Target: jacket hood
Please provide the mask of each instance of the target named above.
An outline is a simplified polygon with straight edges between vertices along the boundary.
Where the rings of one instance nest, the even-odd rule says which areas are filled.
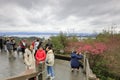
[[[48,53],[53,53],[53,50],[49,50]]]

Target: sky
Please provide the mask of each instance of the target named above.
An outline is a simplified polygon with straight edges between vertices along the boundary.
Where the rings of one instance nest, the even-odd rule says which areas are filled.
[[[32,32],[61,32],[59,31],[66,32],[76,32],[85,33],[100,32],[105,29],[106,30],[110,30],[112,26],[113,26],[116,32],[120,32],[120,0],[0,0],[0,32],[5,32],[3,31],[12,32],[17,32],[21,31]]]

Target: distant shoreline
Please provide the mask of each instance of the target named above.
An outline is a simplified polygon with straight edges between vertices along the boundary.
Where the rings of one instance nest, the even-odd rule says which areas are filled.
[[[0,32],[0,36],[20,36],[18,37],[23,36],[27,36],[25,37],[29,36],[29,37],[33,36],[37,37],[35,36],[56,36],[60,34],[61,33],[53,32]],[[89,36],[87,37],[92,36],[93,36],[93,37],[97,35],[98,34],[92,33],[67,33],[67,36],[73,36],[74,35],[84,37],[85,36]]]

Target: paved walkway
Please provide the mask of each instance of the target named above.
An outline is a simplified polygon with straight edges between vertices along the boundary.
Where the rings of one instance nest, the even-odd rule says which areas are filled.
[[[0,53],[0,80],[4,79],[2,78],[7,78],[13,76],[18,75],[24,71],[25,69],[25,65],[23,64],[23,60],[21,55],[19,56],[16,54],[15,53],[16,59],[14,60],[9,60],[8,58],[8,54],[6,53]],[[76,72],[71,72],[70,65],[69,66],[69,61],[60,60],[56,59],[55,62],[55,67],[54,65],[55,73],[55,80],[86,80],[85,77],[84,73],[83,75],[81,68],[79,72],[75,71]]]

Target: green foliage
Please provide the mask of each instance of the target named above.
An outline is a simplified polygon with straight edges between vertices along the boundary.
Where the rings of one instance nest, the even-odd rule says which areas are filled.
[[[55,52],[56,51],[58,51],[64,48],[64,47],[61,43],[59,39],[59,36],[55,36],[57,37],[51,37],[51,41],[53,44]]]
[[[69,40],[69,41],[74,42],[78,42],[79,41],[77,37],[76,36],[72,36]]]
[[[96,38],[97,41],[104,42],[108,42],[110,35],[111,34],[106,34],[108,33],[104,34],[99,34]]]
[[[108,77],[107,80],[115,80],[115,79]]]
[[[119,57],[120,48],[119,43],[120,45],[120,34],[114,34],[114,35],[106,31],[102,31],[104,32],[102,33],[98,35],[97,35],[96,39],[93,39],[89,38],[81,41],[86,44],[93,44],[95,42],[101,42],[106,44],[107,45],[107,49],[110,49],[108,50],[103,54],[99,55],[101,56],[96,56],[94,55],[90,56],[89,61],[90,59],[90,65],[93,71],[97,76],[99,78],[101,79],[99,80],[119,80],[119,70],[118,70],[120,67],[119,68],[119,63],[120,55]],[[68,49],[69,50],[74,47],[76,46],[80,46],[82,45],[75,36],[71,37],[68,38],[65,34],[61,33],[57,36],[51,37],[51,40],[54,46],[54,49],[59,53],[60,50]],[[115,75],[118,75],[116,78]],[[71,44],[73,45],[71,46],[70,46]],[[116,74],[113,74],[115,73],[116,71]],[[71,43],[75,43],[73,44]],[[112,65],[111,63],[112,61]],[[114,73],[113,72],[114,70]]]
[[[109,80],[107,78],[108,74],[108,70],[106,66],[105,65],[105,61],[101,60],[102,61],[97,61],[95,65],[94,63],[93,69],[92,67],[94,73],[98,76],[96,77],[98,77],[102,80]]]
[[[62,32],[61,32],[58,37],[58,39],[63,46],[65,49],[65,47],[67,43],[67,39],[66,35]]]
[[[97,76],[98,78],[99,76],[100,80],[120,80],[120,75],[119,77],[120,73],[119,74],[120,70],[120,65],[119,67],[120,63],[119,64],[120,56],[119,54],[120,50],[120,44],[119,46],[120,42],[120,34],[112,34],[106,31],[103,31],[103,33],[99,34],[96,38],[95,40],[89,40],[91,39],[84,40],[88,43],[92,43],[92,41],[102,42],[106,44],[108,49],[102,56],[100,60],[99,58],[101,57],[97,57],[96,55],[96,59],[98,60],[94,60],[94,58],[95,56],[91,58],[90,57],[90,62],[94,63],[94,65],[90,64],[93,71]]]
[[[53,44],[54,48],[54,50],[58,53],[61,51],[59,50],[64,50],[65,47],[67,43],[67,36],[66,38],[65,34],[61,33],[57,36],[55,36],[51,37],[51,40]]]
[[[87,44],[91,44],[95,41],[91,38],[87,38],[89,39],[85,39],[84,42]]]

